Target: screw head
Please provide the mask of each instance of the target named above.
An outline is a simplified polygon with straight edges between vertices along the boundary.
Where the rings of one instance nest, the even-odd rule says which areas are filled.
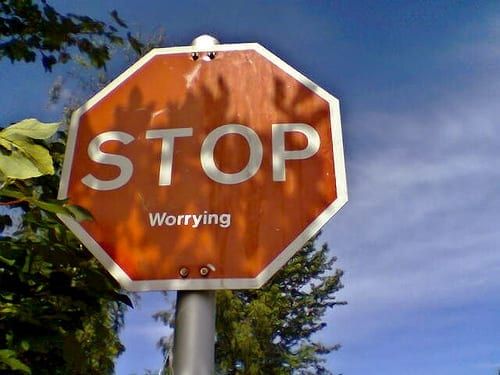
[[[205,277],[206,276],[209,274],[210,270],[208,267],[204,266],[202,266],[199,271],[201,276]]]
[[[189,274],[189,269],[186,267],[181,267],[179,270],[179,274],[182,278],[186,278]]]

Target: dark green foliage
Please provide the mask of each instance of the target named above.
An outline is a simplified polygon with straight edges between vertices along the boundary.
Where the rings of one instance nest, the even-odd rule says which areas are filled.
[[[56,199],[64,148],[64,133],[50,139],[37,133],[41,128],[25,135],[37,139],[28,141],[30,148],[24,147],[12,149],[6,134],[13,128],[3,130],[3,143],[0,151],[11,155],[15,150],[29,156],[40,173],[34,173],[32,168],[21,176],[16,175],[19,171],[5,157],[0,180],[0,203],[7,206],[20,207],[25,211],[22,228],[14,238],[0,238],[0,374],[113,374],[114,360],[124,349],[118,338],[118,331],[123,325],[124,310],[131,302],[128,296],[121,293],[118,285],[92,256],[56,217],[54,213],[68,213],[79,219],[89,218],[86,212]],[[33,62],[39,58],[46,70],[50,71],[54,64],[76,59],[85,66],[104,67],[109,58],[110,47],[123,42],[116,28],[86,16],[59,13],[45,1],[19,0],[0,0],[0,59],[5,57],[13,61]],[[10,216],[2,215],[0,219],[0,229],[11,224]],[[114,10],[111,15],[119,27],[127,27]],[[30,123],[18,131],[30,130]],[[49,150],[50,158],[46,152],[42,146]],[[130,36],[129,41],[136,41]]]
[[[46,71],[50,71],[55,63],[67,63],[77,51],[87,59],[94,67],[103,68],[110,57],[109,50],[109,45],[123,43],[123,37],[119,35],[117,28],[102,21],[93,19],[89,17],[75,14],[61,14],[44,0],[39,2],[32,0],[0,0],[0,58],[7,57],[13,62],[17,61],[34,62],[39,57]],[[111,16],[116,25],[120,27],[126,27],[125,23],[120,19],[116,11],[112,11]],[[129,35],[128,39],[131,43],[140,44],[137,40]]]
[[[2,287],[0,294],[0,348],[14,351],[18,360],[39,374],[101,374],[112,373],[114,359],[123,349],[113,328],[117,326],[113,311],[117,309],[117,287],[84,249],[80,249],[78,243],[69,236],[63,240],[64,234],[56,235],[58,223],[44,219],[44,228],[37,228],[58,237],[57,242],[52,244],[48,236],[42,239],[41,235],[28,236],[18,240],[5,239],[0,240],[0,250],[3,264],[0,268],[0,283]],[[0,368],[7,371],[10,367],[0,361]],[[29,220],[35,219],[32,215],[27,214]]]
[[[324,316],[328,309],[346,303],[337,301],[335,295],[342,287],[341,281],[342,271],[334,268],[335,258],[329,258],[327,246],[315,247],[315,237],[305,245],[272,280],[259,290],[234,291],[217,291],[217,319],[216,364],[217,374],[327,374],[332,373],[324,367],[325,355],[339,348],[339,345],[327,346],[314,340],[314,334],[325,328]],[[173,315],[171,311],[160,311],[153,318],[173,327]],[[171,338],[163,337],[158,344],[166,354],[171,350],[172,342]]]
[[[23,218],[24,225],[15,238],[0,238],[0,374],[29,373],[29,369],[35,374],[112,374],[115,357],[123,351],[117,332],[123,323],[124,303],[131,305],[130,299],[126,295],[119,293],[119,286],[70,232],[58,220],[53,213],[42,210],[36,206],[24,206],[27,210]],[[26,181],[22,189],[29,189],[40,201],[51,202],[56,195],[59,178],[57,173]],[[64,149],[62,139],[48,144],[55,166],[56,172],[60,170]]]
[[[331,373],[323,367],[325,355],[338,348],[338,346],[326,346],[314,340],[313,335],[325,327],[324,316],[328,308],[345,303],[336,301],[335,293],[342,287],[340,280],[343,271],[333,269],[335,258],[328,258],[328,249],[326,245],[319,249],[314,246],[314,239],[307,243],[269,283],[260,290],[250,291],[222,291],[217,294],[217,331],[216,360],[218,372],[222,374],[326,374]]]

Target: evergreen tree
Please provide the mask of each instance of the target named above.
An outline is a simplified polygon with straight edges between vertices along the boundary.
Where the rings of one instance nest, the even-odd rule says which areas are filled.
[[[328,346],[316,341],[313,335],[325,327],[324,316],[328,309],[346,303],[337,301],[335,294],[342,288],[341,280],[342,270],[334,269],[335,257],[329,257],[326,244],[319,248],[315,246],[316,237],[308,242],[264,287],[258,290],[231,291],[227,290],[217,292],[216,345],[216,370],[218,374],[330,374],[324,365],[326,355],[339,348],[339,345]],[[173,327],[173,315],[171,311],[160,311],[153,317]],[[172,339],[165,337],[160,340],[159,345],[166,355],[171,349]]]

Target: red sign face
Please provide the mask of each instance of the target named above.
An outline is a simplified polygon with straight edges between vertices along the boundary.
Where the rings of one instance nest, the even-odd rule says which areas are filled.
[[[131,290],[174,289],[260,288],[347,200],[347,196],[338,101],[257,43],[213,46],[209,51],[194,47],[182,47],[153,50],[75,112],[71,123],[59,197],[86,208],[93,214],[94,220],[79,223],[65,216],[61,218],[125,288]]]

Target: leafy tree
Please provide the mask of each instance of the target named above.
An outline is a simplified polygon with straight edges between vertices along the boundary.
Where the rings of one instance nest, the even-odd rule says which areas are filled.
[[[65,63],[71,60],[76,50],[92,65],[99,68],[104,67],[110,56],[109,49],[110,45],[123,43],[123,38],[119,33],[117,27],[124,28],[128,26],[120,19],[116,10],[110,12],[114,25],[82,15],[60,13],[45,0],[38,1],[28,0],[0,0],[0,58],[7,57],[12,62],[20,61],[33,62],[39,57],[45,69],[50,72],[55,63]],[[142,45],[127,32],[127,38],[134,49],[141,49]]]
[[[20,194],[25,194],[20,199],[6,202],[11,205],[20,205],[26,211],[23,217],[23,226],[14,238],[0,238],[0,348],[0,373],[27,373],[46,374],[109,374],[113,372],[114,358],[124,350],[118,339],[118,329],[122,325],[124,309],[122,303],[132,304],[127,296],[119,293],[119,286],[54,215],[53,211],[65,209],[65,205],[55,200],[64,150],[64,138],[60,135],[45,143],[51,159],[41,177],[26,180],[17,187]],[[38,166],[42,159],[39,155],[31,160]],[[11,184],[17,184],[17,180],[10,178]],[[49,163],[56,173],[52,175]],[[32,128],[31,135],[38,134]],[[24,128],[18,124],[16,130]],[[9,134],[7,127],[3,132]]]
[[[59,124],[44,124],[34,119],[28,119],[0,130],[0,204],[12,207],[21,207],[24,211],[22,229],[12,238],[0,237],[0,373],[4,374],[109,374],[113,372],[113,359],[124,350],[118,339],[118,330],[123,324],[124,304],[131,305],[130,299],[120,292],[119,286],[63,225],[58,220],[54,213],[70,214],[79,220],[90,218],[87,213],[56,198],[65,143],[63,133],[54,134]],[[115,27],[85,16],[59,13],[44,0],[40,3],[28,0],[0,0],[0,59],[6,57],[13,61],[34,62],[39,56],[45,69],[50,71],[55,63],[67,63],[73,56],[82,55],[95,67],[104,67],[109,57],[109,46],[123,41]],[[11,223],[9,216],[0,216],[0,228]],[[127,27],[115,12],[111,12],[115,22],[122,27]],[[128,34],[128,39],[133,49],[142,45]]]
[[[316,237],[311,240],[262,289],[256,290],[234,291],[226,290],[217,292],[216,351],[216,371],[220,374],[327,374],[331,373],[324,367],[324,356],[339,348],[339,345],[327,346],[314,340],[314,335],[327,325],[322,319],[328,309],[345,303],[336,300],[335,294],[342,288],[341,279],[343,272],[333,268],[336,258],[329,258],[326,244],[319,248],[315,246]],[[174,327],[172,311],[161,311],[154,315],[155,319],[159,320]],[[158,343],[166,356],[171,349],[172,339],[164,336]]]
[[[0,60],[7,57],[12,62],[35,62],[39,56],[46,71],[50,71],[56,63],[66,63],[76,57],[79,63],[103,69],[110,58],[110,47],[124,44],[124,40],[116,27],[127,28],[126,24],[114,9],[110,14],[116,26],[82,15],[60,13],[45,0],[0,0]],[[71,206],[63,207],[63,202],[53,202],[42,207],[32,193],[22,181],[54,171],[43,169],[51,166],[47,164],[48,156],[36,142],[48,137],[35,132],[55,130],[53,126],[38,127],[39,123],[33,119],[28,119],[0,132],[0,196],[14,198],[34,203],[43,209],[55,212],[79,214],[71,211]],[[128,46],[137,54],[144,54],[144,45],[128,32],[127,37]],[[0,227],[9,224],[9,219],[3,215],[0,219]],[[15,170],[23,170],[25,174],[19,175]],[[9,133],[16,138],[16,142],[9,138]],[[11,183],[16,180],[16,184]]]
[[[58,128],[59,123],[44,124],[35,119],[26,119],[20,122],[0,130],[0,196],[14,198],[18,201],[22,201],[33,204],[39,208],[56,213],[65,213],[81,219],[88,218],[82,209],[54,200],[46,201],[40,200],[40,194],[33,190],[30,179],[46,175],[53,175],[55,171],[49,150],[39,142],[49,138],[54,135]]]

